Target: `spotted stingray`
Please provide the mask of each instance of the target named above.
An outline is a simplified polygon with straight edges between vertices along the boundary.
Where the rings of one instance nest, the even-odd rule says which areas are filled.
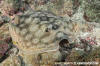
[[[58,49],[59,47],[59,42],[64,39],[68,39],[68,36],[66,32],[67,32],[66,28],[67,22],[63,22],[62,17],[60,17],[56,16],[51,13],[47,12],[37,11],[39,12],[26,13],[22,15],[19,15],[15,17],[14,23],[10,23],[9,26],[9,30],[11,34],[13,40],[16,44],[16,46],[22,50],[26,51],[26,50],[38,52],[38,53],[43,52],[53,51]]]
[[[45,11],[30,11],[23,14],[19,15],[18,15],[15,17],[14,22],[9,22],[9,31],[12,38],[14,44],[18,47],[19,51],[19,53],[23,58],[26,54],[30,55],[33,54],[37,54],[37,56],[41,56],[41,54],[46,53],[48,54],[45,56],[49,55],[50,55],[51,59],[54,58],[52,61],[52,62],[55,61],[60,61],[57,59],[63,60],[61,61],[65,61],[61,58],[65,58],[66,54],[74,47],[69,45],[72,45],[69,43],[75,42],[73,41],[78,41],[77,37],[83,37],[82,35],[86,34],[91,35],[91,34],[88,33],[93,33],[92,35],[95,35],[95,31],[92,29],[96,26],[94,24],[90,24],[85,22],[74,22],[70,20],[71,21],[67,21],[65,18],[58,16],[57,16],[52,13]],[[23,57],[23,55],[24,52],[25,55]],[[43,55],[44,58],[45,55]],[[26,61],[28,59],[27,57]],[[29,61],[25,62],[28,63],[28,62]],[[51,53],[52,55],[49,54]]]

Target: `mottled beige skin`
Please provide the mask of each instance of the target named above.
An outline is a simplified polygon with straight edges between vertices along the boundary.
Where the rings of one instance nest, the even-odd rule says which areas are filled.
[[[13,39],[13,41],[18,42],[16,45],[18,45],[16,46],[22,50],[27,51],[32,51],[30,50],[37,52],[38,50],[38,53],[44,52],[53,49],[51,50],[56,49],[58,48],[58,45],[59,41],[55,40],[56,36],[56,34],[58,31],[59,30],[54,31],[53,29],[52,31],[52,24],[49,24],[49,21],[40,21],[40,19],[36,17],[44,16],[44,14],[42,14],[42,12],[38,12],[35,14],[29,15],[28,17],[27,13],[24,17],[24,15],[19,16],[15,18],[15,22],[13,25],[12,22],[9,26],[10,32]],[[51,14],[50,15],[54,17],[52,18],[51,16],[51,19],[55,18],[56,20],[56,16],[54,16]],[[39,15],[37,16],[33,16],[36,15],[39,13],[41,13],[40,16]],[[36,24],[36,23],[40,23],[41,24]],[[50,28],[48,27],[49,25],[50,27]],[[45,31],[48,30],[48,32]],[[56,45],[57,47],[55,47]]]
[[[61,58],[61,54],[59,50],[59,42],[63,39],[68,39],[70,43],[71,42],[78,41],[77,38],[78,37],[79,37],[85,33],[90,33],[90,35],[94,35],[94,34],[96,35],[95,31],[93,30],[95,27],[95,25],[93,24],[81,22],[72,22],[64,20],[62,17],[58,17],[48,12],[44,12],[40,11],[36,12],[31,12],[29,11],[22,15],[19,15],[15,17],[14,23],[10,23],[9,26],[9,30],[14,43],[18,48],[19,49],[19,53],[18,54],[13,56],[12,55],[9,57],[17,57],[18,59],[13,58],[11,59],[9,58],[2,63],[3,66],[10,66],[6,63],[9,61],[14,60],[19,61],[15,63],[15,65],[11,64],[12,63],[13,63],[13,61],[8,63],[12,65],[11,66],[20,66],[22,63],[26,65],[27,66],[53,66],[54,64],[54,62],[59,61]]]
[[[53,65],[55,60],[56,61],[60,60],[61,55],[59,51],[59,42],[62,38],[61,39],[60,35],[58,39],[56,35],[58,33],[56,32],[60,32],[58,31],[64,27],[60,27],[59,26],[60,25],[62,21],[58,19],[61,18],[53,15],[53,14],[46,12],[33,12],[33,15],[32,12],[30,16],[28,12],[28,15],[27,13],[23,15],[16,16],[15,19],[14,23],[10,23],[9,26],[9,30],[14,43],[16,43],[14,44],[18,47],[19,51],[18,55],[19,55],[23,58],[23,62],[24,61],[26,66],[30,66],[29,65],[33,66],[37,66],[42,64],[43,65],[48,65],[50,64],[51,66],[51,62]],[[53,20],[59,21],[58,24],[59,25],[56,27],[54,27],[55,29],[57,28],[57,29],[58,30],[54,30],[52,28],[52,23],[55,21]],[[39,59],[40,55],[42,58],[43,59]],[[55,25],[57,25],[56,22]],[[61,37],[63,35],[62,33]],[[48,20],[49,18],[49,22]],[[58,27],[60,28],[58,29]],[[45,18],[42,18],[43,17]],[[37,23],[39,24],[36,24]]]

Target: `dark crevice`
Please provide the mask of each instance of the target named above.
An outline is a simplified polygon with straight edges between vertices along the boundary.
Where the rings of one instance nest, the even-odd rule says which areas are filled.
[[[0,58],[0,64],[2,62],[10,56],[5,54],[4,55],[4,56]]]
[[[60,47],[59,50],[60,51],[62,56],[61,57],[60,63],[61,62],[65,62],[65,61],[67,55],[65,51],[68,49],[66,48],[68,43],[70,42],[66,39],[64,39],[60,41],[59,44]]]
[[[62,39],[59,43],[59,50],[62,56],[61,57],[60,63],[61,62],[65,62],[67,57],[75,46],[73,45],[75,44],[70,44],[68,40],[66,39]]]
[[[64,39],[60,41],[59,44],[60,47],[66,47],[68,45],[69,41],[66,39]]]

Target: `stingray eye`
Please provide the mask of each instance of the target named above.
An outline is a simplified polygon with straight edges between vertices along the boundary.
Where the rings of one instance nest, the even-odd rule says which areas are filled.
[[[59,27],[59,26],[54,24],[52,27],[53,30],[57,30]]]

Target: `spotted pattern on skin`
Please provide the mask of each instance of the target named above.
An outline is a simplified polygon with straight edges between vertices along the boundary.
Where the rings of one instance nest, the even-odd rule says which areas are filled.
[[[74,47],[73,47],[68,44],[69,45],[63,45],[66,47],[61,47],[60,44],[62,45],[62,40],[65,39],[69,40],[69,42],[77,41],[76,40],[77,38],[81,36],[85,38],[86,34],[89,36],[88,32],[89,34],[90,32],[92,36],[95,35],[93,36],[97,35],[98,36],[95,36],[99,38],[100,36],[99,31],[100,33],[100,28],[99,30],[100,25],[97,26],[98,28],[99,29],[95,28],[95,29],[90,31],[89,33],[89,31],[91,27],[94,28],[94,24],[90,26],[90,24],[82,22],[76,22],[66,21],[61,17],[56,16],[51,13],[39,11],[40,12],[33,12],[25,13],[24,15],[20,15],[14,18],[16,19],[15,22],[10,24],[9,27],[10,31],[9,29],[11,35],[14,42],[17,43],[16,45],[18,48],[20,52],[19,53],[20,56],[22,56],[23,60],[25,63],[25,64],[29,64],[29,65],[33,63],[37,60],[38,56],[41,55],[41,61],[40,59],[37,61],[42,62],[40,61],[46,62],[51,59],[52,59],[52,62],[56,61],[54,60],[59,60],[59,58],[63,57],[64,53],[69,53]],[[44,17],[43,16],[47,17],[45,19],[41,19],[40,17]],[[60,57],[58,58],[57,56],[59,55]],[[100,41],[100,38],[99,40],[96,42]],[[91,32],[94,31],[94,33]],[[50,57],[48,56],[49,54],[50,56]],[[63,42],[65,43],[64,40]],[[44,59],[46,58],[47,60]],[[31,61],[32,63],[29,62]],[[68,54],[64,54],[66,55]],[[35,58],[37,59],[34,59]]]
[[[22,50],[32,50],[32,48],[36,48],[39,49],[39,47],[41,47],[41,50],[45,50],[45,49],[48,50],[51,49],[52,47],[50,47],[51,44],[56,44],[54,46],[57,45],[59,47],[58,43],[59,44],[59,41],[61,41],[62,39],[69,39],[70,38],[72,39],[74,36],[75,35],[75,32],[79,32],[80,29],[84,28],[84,30],[87,30],[88,27],[85,27],[86,28],[82,27],[82,28],[80,28],[80,25],[76,22],[63,21],[63,18],[59,16],[56,16],[53,14],[52,13],[46,12],[45,11],[43,12],[43,11],[38,11],[36,12],[34,11],[34,12],[30,12],[30,13],[28,13],[26,12],[24,15],[19,15],[17,16],[17,21],[14,21],[18,23],[14,25],[14,23],[13,24],[10,24],[11,26],[10,29],[14,29],[10,31],[11,35],[13,38],[14,41],[18,42],[17,46],[20,47]],[[25,44],[25,47],[23,48],[23,47],[21,47],[21,44],[23,45],[23,44]],[[43,43],[43,45],[46,46],[47,48],[41,47]],[[19,43],[19,38],[20,38],[20,41],[23,41],[22,43]],[[14,38],[14,35],[19,35],[19,36],[16,36],[16,38]],[[85,23],[84,26],[88,26]],[[15,17],[15,20],[16,20],[16,17]],[[18,40],[15,39],[18,38]],[[14,26],[15,28],[13,28]],[[78,27],[79,27],[79,30]],[[23,42],[26,41],[26,42]],[[18,32],[20,32],[18,33]],[[29,44],[27,45],[27,44]],[[18,21],[18,22],[17,21]],[[13,25],[13,26],[12,25]],[[15,32],[15,33],[14,32]],[[13,34],[14,33],[14,34]],[[73,41],[73,40],[72,40]],[[28,47],[27,46],[28,46]],[[48,47],[49,47],[49,48]]]

